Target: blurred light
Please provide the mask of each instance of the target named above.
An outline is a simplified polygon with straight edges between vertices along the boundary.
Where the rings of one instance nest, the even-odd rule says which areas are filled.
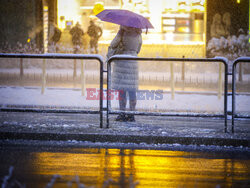
[[[175,26],[164,26],[163,29],[163,31],[168,32],[174,32],[175,30]]]
[[[237,0],[238,5],[240,2],[240,0]]]
[[[102,2],[96,2],[94,6],[93,11],[94,15],[96,15],[103,11],[104,10],[104,6]]]
[[[175,25],[176,21],[175,19],[164,19],[163,22],[163,24],[171,25]]]
[[[27,43],[30,43],[31,39],[29,37],[27,40]]]
[[[154,27],[154,31],[157,32],[161,32],[162,28],[162,20],[161,20],[163,8],[162,5],[163,0],[158,0],[156,4],[155,1],[150,1],[148,2],[148,6],[150,14],[150,21]]]
[[[176,30],[179,32],[186,33],[190,32],[190,31],[189,27],[182,26],[184,27],[180,27]]]
[[[69,21],[73,21],[73,25],[78,22],[81,22],[79,10],[79,1],[77,0],[58,0],[58,5],[57,3],[58,9],[58,25],[60,29],[62,29],[66,28],[66,23]],[[66,19],[62,20],[60,20],[60,16],[61,18],[62,16]]]
[[[191,27],[192,25],[190,21],[194,19],[192,12],[204,13],[204,4],[205,0],[158,0],[156,4],[154,0],[132,0],[130,1],[125,1],[129,4],[133,4],[133,6],[139,8],[133,10],[139,10],[139,13],[148,18],[154,26],[156,28],[151,32],[157,34],[160,38],[163,33],[175,33],[176,35],[186,33],[184,34],[190,33]],[[84,22],[83,17],[79,16],[86,12],[88,19],[97,19],[95,15],[96,15],[104,10],[104,0],[98,0],[88,4],[80,6],[81,4],[79,0],[58,0],[58,25],[60,29],[71,28],[66,25],[70,23],[74,25],[77,21],[83,24]],[[112,31],[105,32],[106,28],[104,28],[102,41],[98,42],[103,43],[109,42],[110,35],[113,35]],[[200,34],[205,31],[202,30],[203,22],[194,23],[194,28],[196,33]],[[112,9],[119,8],[121,7],[116,5],[119,3],[116,3],[107,5],[105,3],[105,9]],[[158,40],[151,40],[147,36],[146,40],[150,43],[154,43],[156,41],[160,44],[162,39]],[[148,10],[144,12],[142,7],[137,5],[145,5]],[[164,42],[172,43],[172,40]],[[238,4],[241,0],[236,0]],[[106,42],[105,39],[109,39]],[[179,45],[178,41],[176,44]]]
[[[164,13],[166,14],[162,14],[162,16],[172,18],[189,18],[190,16],[189,12],[188,14],[184,13],[177,13],[179,14],[173,13]]]
[[[48,11],[48,6],[43,6],[43,10],[46,11]]]

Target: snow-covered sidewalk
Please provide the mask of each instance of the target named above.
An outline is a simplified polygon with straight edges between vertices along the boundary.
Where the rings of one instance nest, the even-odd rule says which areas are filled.
[[[42,106],[59,108],[61,107],[66,108],[97,109],[99,106],[98,94],[99,88],[87,88],[88,91],[85,92],[85,96],[81,96],[81,89],[47,88],[44,94],[41,94],[41,89],[38,87],[0,87],[0,104],[2,107],[15,106],[44,107]],[[181,92],[175,93],[174,97],[173,99],[170,92],[154,91],[145,90],[137,94],[137,107],[138,111],[156,111],[187,112],[218,113],[223,114],[224,106],[224,97],[219,98],[216,93],[195,93]],[[250,113],[250,95],[241,95],[237,97],[237,104],[236,108],[238,112]],[[117,108],[119,103],[118,94],[114,93],[113,101],[111,101],[112,107]],[[231,110],[231,95],[228,98],[228,109]],[[104,108],[106,105],[106,100],[104,100]]]
[[[110,125],[109,129],[100,129],[99,114],[59,113],[40,113],[18,112],[10,112],[3,110],[0,114],[0,133],[2,139],[60,140],[70,140],[96,142],[146,143],[153,144],[181,144],[188,145],[192,144],[207,145],[244,146],[248,147],[249,133],[249,118],[243,121],[236,120],[235,134],[224,134],[225,125],[224,124],[224,119],[218,118],[196,118],[188,117],[184,118],[172,117],[168,117],[136,116],[136,122],[127,122],[123,123],[114,121],[115,115],[110,115]],[[11,106],[18,107],[35,107],[67,108],[72,109],[76,108],[84,109],[89,108],[94,109],[98,109],[99,105],[99,100],[90,100],[91,96],[95,96],[99,92],[82,96],[80,89],[47,88],[42,96],[40,88],[14,87],[0,87],[0,108],[5,109]],[[216,94],[180,93],[176,93],[175,98],[171,99],[171,93],[165,91],[159,100],[147,100],[147,94],[143,92],[145,100],[138,100],[137,110],[154,110],[164,109],[167,111],[173,111],[194,113],[199,112],[218,113],[223,114],[223,96],[220,100]],[[249,96],[238,96],[242,108],[249,111]],[[119,101],[114,99],[111,105],[117,107]],[[232,130],[228,119],[228,131]],[[106,127],[105,120],[103,126]]]

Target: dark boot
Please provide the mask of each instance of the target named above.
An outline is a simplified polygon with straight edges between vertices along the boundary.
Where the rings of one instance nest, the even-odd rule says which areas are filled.
[[[129,115],[128,114],[126,118],[127,120],[127,121],[131,122],[135,122],[135,118],[134,115],[130,114]]]
[[[120,113],[116,118],[115,121],[124,122],[128,121],[127,120],[127,119],[124,113]]]

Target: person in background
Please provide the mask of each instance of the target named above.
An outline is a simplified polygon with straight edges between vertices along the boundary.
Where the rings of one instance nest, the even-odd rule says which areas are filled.
[[[96,52],[94,53],[98,54],[98,41],[100,37],[101,37],[103,32],[102,31],[101,27],[97,26],[92,19],[88,28],[87,34],[90,36],[90,52],[92,53]]]
[[[213,20],[211,25],[210,32],[211,38],[215,37],[216,38],[220,38],[221,36],[225,36],[226,34],[225,29],[222,22],[222,18],[220,14],[218,13],[217,13],[213,16]]]
[[[129,101],[130,111],[135,111],[137,99],[136,98],[136,92],[138,88],[138,62],[133,60],[128,61],[124,60],[114,61],[113,66],[112,81],[111,85],[114,90],[119,91],[119,105],[121,112],[116,119],[116,121],[124,121],[122,122],[128,121],[132,122],[135,121],[134,115],[125,114],[126,107],[127,101],[127,96],[129,96]],[[122,26],[120,26],[120,29],[115,37],[112,41],[108,49],[107,59],[114,55],[119,54],[125,54],[135,56],[137,56],[141,49],[142,43],[142,35],[141,37],[142,30],[137,28]]]
[[[50,28],[49,36],[50,36],[48,44],[49,48],[49,52],[58,52],[59,50],[59,46],[58,48],[57,44],[59,41],[61,37],[62,32],[61,31],[53,22],[52,24],[51,22],[50,26],[49,30]]]
[[[82,39],[83,34],[84,36],[84,32],[81,28],[79,22],[77,22],[75,26],[70,30],[70,33],[72,37],[72,41],[74,48],[74,49],[73,53],[76,54],[80,52],[80,48],[81,48],[83,44]]]

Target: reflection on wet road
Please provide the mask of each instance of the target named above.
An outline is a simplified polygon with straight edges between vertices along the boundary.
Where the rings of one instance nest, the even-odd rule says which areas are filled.
[[[26,185],[26,187],[45,187],[51,180],[54,174],[62,176],[55,181],[54,187],[71,187],[70,183],[78,175],[80,183],[86,186],[101,187],[174,187],[246,187],[250,186],[250,157],[240,154],[219,153],[215,154],[208,152],[164,151],[158,150],[140,150],[118,149],[111,149],[61,148],[40,147],[39,149],[29,146],[7,146],[3,146],[0,151],[1,164],[0,177],[1,179],[8,174],[8,170],[11,165],[15,167],[13,177],[21,183]],[[72,187],[76,187],[76,183],[72,183]]]

